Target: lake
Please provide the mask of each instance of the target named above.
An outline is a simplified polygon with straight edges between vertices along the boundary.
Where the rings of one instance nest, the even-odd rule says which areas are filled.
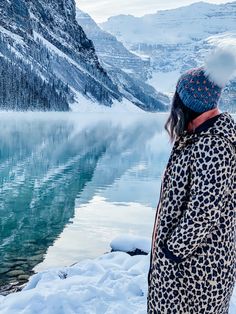
[[[163,129],[167,114],[144,114],[128,113],[124,115],[103,113],[99,114],[73,113],[6,113],[1,113],[0,129],[0,262],[0,286],[15,282],[22,283],[33,273],[53,267],[67,266],[84,259],[96,257],[110,250],[110,241],[118,235],[126,233],[151,237],[156,207],[158,201],[161,177],[171,149],[167,135]]]

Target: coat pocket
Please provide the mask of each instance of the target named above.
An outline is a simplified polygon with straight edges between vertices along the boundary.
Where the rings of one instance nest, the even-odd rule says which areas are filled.
[[[185,295],[187,301],[190,308],[193,309],[198,305],[197,300],[205,297],[207,288],[207,271],[205,263],[206,255],[194,255],[188,259],[178,264],[178,279]]]

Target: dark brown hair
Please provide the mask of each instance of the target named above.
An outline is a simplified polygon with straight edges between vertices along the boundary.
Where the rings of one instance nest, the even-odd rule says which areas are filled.
[[[179,95],[176,90],[173,98],[171,107],[171,111],[169,116],[165,124],[165,129],[168,133],[170,137],[171,142],[175,141],[178,137],[182,135],[185,130],[186,130],[189,123],[191,121],[199,115],[201,114],[197,112],[196,112],[185,106],[181,99]]]

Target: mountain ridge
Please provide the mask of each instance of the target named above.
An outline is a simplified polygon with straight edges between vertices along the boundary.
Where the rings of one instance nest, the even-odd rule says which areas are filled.
[[[114,17],[110,18],[108,22],[99,24],[102,28],[115,36],[132,52],[147,56],[151,59],[153,76],[148,82],[160,91],[172,96],[174,92],[177,79],[182,73],[191,68],[201,66],[208,53],[220,42],[236,41],[236,1],[223,4],[215,4],[200,2],[175,9],[159,11],[153,14],[148,14],[142,17],[127,16],[123,18],[122,16]],[[236,111],[234,102],[235,96],[235,79],[228,84],[226,91],[222,96],[220,103],[223,109]]]
[[[127,16],[117,15],[119,16],[110,17],[108,21],[99,24],[103,29],[111,33],[124,43],[128,43],[128,47],[132,44],[138,44],[141,40],[145,40],[146,43],[152,44],[157,42],[162,43],[176,44],[178,43],[189,42],[189,36],[192,35],[197,36],[196,39],[200,38],[201,39],[219,32],[217,28],[221,27],[223,32],[227,31],[227,29],[232,28],[235,23],[235,18],[234,14],[236,6],[236,2],[231,2],[224,4],[214,4],[203,2],[198,2],[192,4],[174,9],[162,10],[152,14],[147,14],[141,17],[136,17],[131,15]],[[191,21],[191,28],[180,28],[182,24],[184,27],[188,21]],[[228,18],[227,23],[221,18],[228,14]],[[213,18],[212,26],[209,21]],[[232,14],[232,19],[230,19],[230,14]],[[201,24],[198,23],[201,18]],[[167,42],[167,36],[169,39]]]
[[[93,42],[95,46],[96,52],[102,65],[106,70],[113,81],[118,87],[121,94],[130,101],[142,109],[150,111],[166,111],[169,106],[169,98],[163,94],[158,92],[151,86],[145,82],[151,77],[150,67],[150,63],[148,59],[144,60],[137,55],[131,52],[120,42],[112,35],[102,30],[95,22],[90,15],[77,8],[77,14],[76,14],[78,23],[82,26],[88,36]]]

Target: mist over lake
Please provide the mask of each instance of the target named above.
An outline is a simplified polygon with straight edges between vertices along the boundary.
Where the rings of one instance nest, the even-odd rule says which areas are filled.
[[[160,181],[171,147],[167,136],[163,129],[167,114],[143,114],[127,113],[126,117],[122,115],[74,113],[6,113],[1,113],[0,125],[1,129],[0,136],[0,256],[1,263],[0,286],[14,281],[23,282],[34,272],[54,267],[70,265],[84,259],[98,256],[110,250],[109,244],[111,239],[119,234],[128,233],[151,237],[155,210],[159,195]]]

